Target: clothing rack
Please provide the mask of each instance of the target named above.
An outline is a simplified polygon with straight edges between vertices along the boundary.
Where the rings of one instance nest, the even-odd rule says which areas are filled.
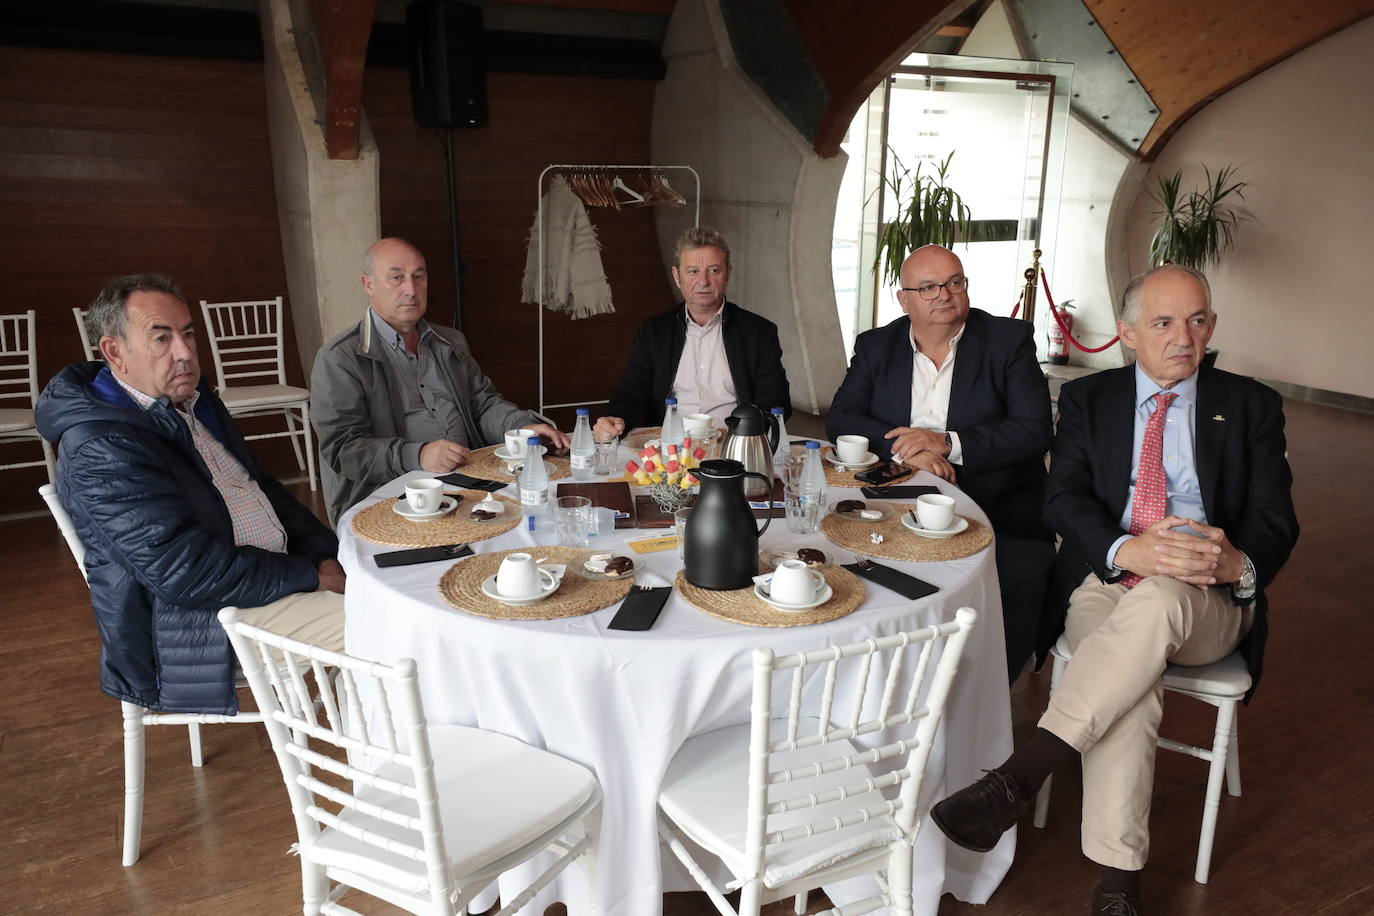
[[[538,312],[538,389],[539,411],[542,415],[546,409],[587,406],[609,403],[606,399],[593,401],[545,404],[544,348],[545,276],[545,259],[544,248],[545,234],[543,201],[545,177],[551,172],[599,171],[650,172],[684,171],[690,174],[695,182],[693,227],[700,226],[701,181],[698,173],[693,167],[684,165],[629,164],[552,164],[543,169],[538,177],[536,186],[538,241],[538,286],[536,307]]]

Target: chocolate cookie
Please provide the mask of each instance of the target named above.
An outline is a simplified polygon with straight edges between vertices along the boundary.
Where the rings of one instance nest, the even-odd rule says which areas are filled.
[[[607,561],[605,569],[605,574],[613,577],[620,577],[632,573],[635,564],[631,558],[622,556],[616,556]]]
[[[797,558],[811,567],[818,567],[824,565],[827,559],[824,553],[817,549],[804,547],[797,550]]]
[[[843,500],[836,503],[835,510],[838,513],[850,513],[860,511],[866,507],[866,503],[861,500]]]

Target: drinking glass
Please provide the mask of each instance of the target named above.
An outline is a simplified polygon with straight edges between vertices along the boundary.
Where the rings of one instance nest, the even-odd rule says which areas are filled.
[[[555,510],[556,535],[559,544],[575,548],[587,548],[589,534],[595,521],[592,515],[592,505],[589,497],[575,496],[565,496],[557,498]]]
[[[686,507],[676,510],[673,515],[674,521],[674,528],[677,539],[677,548],[680,559],[685,559],[685,531],[687,519],[693,511],[693,507]]]
[[[812,498],[802,497],[795,488],[786,491],[784,497],[785,518],[787,531],[797,534],[813,534],[818,530],[822,508],[821,502]]]
[[[599,439],[594,441],[594,475],[609,476],[616,468],[619,445],[619,438],[613,436],[603,441]]]
[[[781,469],[781,477],[785,494],[796,494],[806,457],[806,450],[804,446],[798,445],[791,445]]]

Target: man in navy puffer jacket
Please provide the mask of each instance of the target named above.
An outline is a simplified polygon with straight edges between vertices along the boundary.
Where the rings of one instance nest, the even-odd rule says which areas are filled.
[[[39,432],[59,446],[58,491],[87,550],[85,564],[102,645],[100,687],[108,695],[159,711],[236,714],[233,651],[215,615],[228,604],[245,608],[245,620],[337,650],[342,650],[344,572],[335,559],[338,543],[332,532],[257,465],[221,401],[200,379],[193,322],[178,288],[164,276],[136,274],[108,283],[88,312],[88,327],[107,361],[68,365],[49,383],[36,406]]]

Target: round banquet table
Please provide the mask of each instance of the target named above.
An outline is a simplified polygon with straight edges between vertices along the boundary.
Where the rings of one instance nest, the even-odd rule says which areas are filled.
[[[674,856],[658,843],[655,797],[672,755],[691,736],[748,722],[751,687],[751,651],[762,646],[783,654],[854,642],[933,624],[968,605],[978,612],[929,763],[920,810],[1004,760],[1012,746],[999,591],[991,546],[967,558],[940,563],[882,562],[939,586],[939,592],[913,602],[864,579],[865,599],[855,612],[828,623],[784,628],[750,627],[713,618],[673,593],[650,631],[608,630],[618,604],[588,615],[547,621],[502,621],[473,616],[449,606],[436,587],[449,561],[380,569],[371,557],[388,549],[353,534],[352,515],[384,497],[400,496],[411,473],[387,485],[344,515],[339,524],[340,560],[347,573],[346,644],[350,653],[389,664],[403,657],[416,659],[427,720],[435,724],[460,724],[499,732],[582,763],[597,774],[604,796],[596,887],[598,913],[608,916],[651,916],[661,913],[663,892],[698,889]],[[986,903],[1010,867],[1016,842],[1014,829],[988,854],[971,853],[947,842],[926,814],[914,851],[914,912],[935,915],[942,892],[971,903]],[[624,529],[591,539],[590,548],[633,556],[639,584],[669,585],[682,564],[675,550],[637,555],[624,545],[630,539],[673,532]],[[562,899],[572,916],[589,913],[581,868],[572,868],[544,890],[527,912],[540,915],[548,904]],[[509,533],[471,544],[477,553],[557,543],[550,523],[531,533],[523,523]],[[819,547],[835,562],[851,563],[854,557],[819,534],[796,536],[776,517],[760,543],[794,543]],[[957,511],[987,523],[982,511],[958,489],[922,471],[903,483],[934,484],[957,499]],[[872,893],[872,878],[859,878],[824,888],[836,905]],[[528,868],[504,876],[509,898],[531,880]],[[831,498],[860,497],[858,490],[832,488]]]

